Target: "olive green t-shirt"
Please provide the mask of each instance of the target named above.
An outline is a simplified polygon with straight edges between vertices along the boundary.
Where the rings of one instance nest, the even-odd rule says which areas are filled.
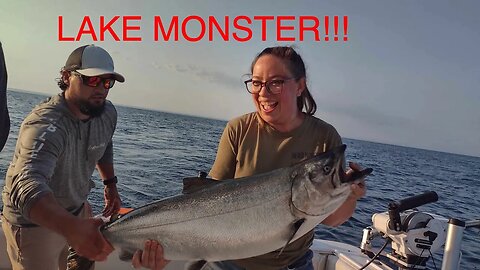
[[[329,150],[342,143],[341,138],[333,126],[315,117],[306,115],[302,124],[294,130],[286,133],[277,131],[262,120],[257,113],[253,112],[239,117],[229,121],[221,137],[215,162],[210,172],[211,177],[219,180],[244,177],[266,172],[276,169],[290,166],[313,156]],[[259,269],[266,270],[274,270],[283,268],[293,263],[307,251],[312,243],[314,234],[313,230],[287,246],[278,257],[279,250],[255,257],[235,261],[236,264],[249,270]]]

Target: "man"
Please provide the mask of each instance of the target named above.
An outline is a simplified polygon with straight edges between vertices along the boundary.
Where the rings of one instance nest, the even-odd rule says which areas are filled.
[[[7,242],[7,249],[13,269],[42,270],[65,269],[68,244],[79,254],[92,260],[104,260],[113,249],[99,232],[99,228],[103,223],[101,219],[91,218],[91,210],[86,200],[89,193],[94,184],[90,178],[96,166],[105,185],[104,189],[105,207],[103,213],[106,217],[119,211],[121,201],[117,190],[113,164],[112,137],[116,126],[117,116],[115,108],[106,98],[115,81],[124,82],[124,77],[114,71],[113,60],[107,51],[94,45],[88,45],[77,48],[71,53],[62,69],[58,84],[63,93],[52,97],[40,104],[26,117],[21,126],[13,159],[8,169],[2,194],[3,206],[2,226]]]
[[[0,44],[0,151],[2,150],[6,142],[9,133],[10,127],[10,122],[7,105],[6,89],[7,87],[7,73],[5,61],[1,41]]]

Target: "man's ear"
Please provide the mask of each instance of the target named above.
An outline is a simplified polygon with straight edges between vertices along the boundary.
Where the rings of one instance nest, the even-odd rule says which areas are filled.
[[[69,83],[70,72],[66,71],[62,71],[61,79],[68,87]]]

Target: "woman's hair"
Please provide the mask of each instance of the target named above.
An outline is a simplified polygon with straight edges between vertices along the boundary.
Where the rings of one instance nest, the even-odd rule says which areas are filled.
[[[266,55],[272,55],[284,60],[285,64],[296,80],[304,77],[306,81],[306,72],[305,65],[301,57],[292,47],[280,46],[270,47],[266,48],[260,53],[256,56],[251,65],[251,73],[253,73],[254,66],[260,57]],[[297,97],[297,107],[301,112],[305,106],[305,111],[308,115],[312,115],[316,112],[317,106],[315,101],[309,91],[307,86],[305,84],[305,89],[299,97]]]

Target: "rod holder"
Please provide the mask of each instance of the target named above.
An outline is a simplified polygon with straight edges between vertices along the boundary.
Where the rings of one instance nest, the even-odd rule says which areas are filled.
[[[461,244],[463,236],[463,233],[465,229],[465,222],[457,219],[451,218],[448,223],[447,234],[444,253],[443,261],[441,270],[456,270],[460,269],[461,251]]]

